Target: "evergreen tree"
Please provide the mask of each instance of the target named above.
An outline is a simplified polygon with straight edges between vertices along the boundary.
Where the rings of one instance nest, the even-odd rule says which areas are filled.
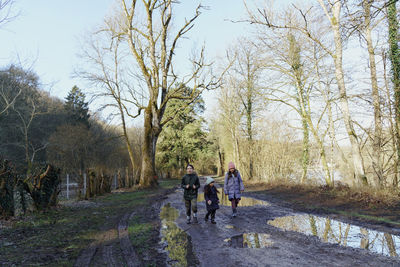
[[[167,123],[160,137],[158,145],[157,161],[161,168],[169,172],[178,169],[183,170],[186,164],[191,163],[199,158],[200,153],[208,146],[207,135],[202,126],[205,120],[200,116],[204,111],[204,100],[200,97],[194,102],[185,108],[183,108],[186,104],[180,99],[178,100],[174,99],[169,102],[166,111],[166,117],[169,117],[175,113],[174,119],[173,119]]]
[[[73,87],[66,98],[66,101],[64,106],[67,112],[70,121],[68,121],[72,124],[82,123],[88,126],[89,126],[89,120],[90,114],[89,116],[88,102],[85,102],[85,95],[77,86],[73,86]]]

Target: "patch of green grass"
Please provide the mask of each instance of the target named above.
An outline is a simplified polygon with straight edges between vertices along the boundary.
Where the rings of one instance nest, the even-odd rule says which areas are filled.
[[[140,198],[146,197],[149,193],[149,191],[147,190],[143,190],[139,191],[127,192],[120,193],[110,194],[106,196],[101,198],[101,200],[102,202],[107,201],[118,202],[133,201]]]
[[[159,184],[161,188],[168,189],[178,185],[182,182],[181,181],[180,179],[161,179],[163,180],[159,180]]]
[[[144,223],[140,222],[140,217],[138,216],[134,216],[134,217],[130,219],[128,229],[129,236],[132,243],[135,248],[138,252],[140,255],[144,251],[149,249],[149,242],[145,242],[151,237],[151,232],[153,228],[152,224],[150,223]]]

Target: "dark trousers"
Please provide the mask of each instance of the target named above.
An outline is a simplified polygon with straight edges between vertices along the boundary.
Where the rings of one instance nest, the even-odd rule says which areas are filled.
[[[216,210],[214,209],[212,210],[207,211],[207,213],[205,217],[208,219],[211,214],[211,220],[214,220],[215,218]]]
[[[230,199],[232,208],[233,210],[237,208],[235,207],[237,207],[240,200],[241,199],[232,198],[234,199]]]
[[[193,211],[193,213],[197,213],[197,198],[193,198],[195,199],[187,200],[185,198],[186,215],[189,216],[191,215],[191,211]]]

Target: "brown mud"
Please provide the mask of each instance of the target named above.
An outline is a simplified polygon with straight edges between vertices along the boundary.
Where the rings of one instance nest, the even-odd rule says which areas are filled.
[[[359,266],[400,266],[400,259],[396,250],[400,244],[398,229],[382,224],[375,224],[340,216],[340,214],[329,214],[322,209],[318,212],[316,204],[308,210],[304,207],[311,207],[311,203],[320,203],[318,198],[304,202],[300,197],[288,202],[294,192],[285,193],[262,188],[258,185],[247,187],[238,209],[238,215],[235,219],[231,217],[231,208],[228,201],[222,195],[220,208],[217,212],[215,225],[203,220],[206,211],[204,202],[199,195],[198,210],[199,224],[186,224],[182,189],[177,189],[163,201],[164,208],[175,214],[171,220],[178,226],[178,230],[174,229],[174,233],[180,232],[176,236],[188,235],[184,242],[191,242],[193,256],[183,247],[176,246],[172,238],[170,249],[167,244],[163,249],[167,252],[169,265],[188,266]],[[175,255],[187,255],[184,259]],[[203,178],[200,184],[205,184]],[[303,193],[304,201],[307,196]],[[177,253],[180,248],[182,252]]]
[[[7,225],[13,222],[5,222],[0,229],[0,251],[10,253],[0,255],[0,266],[198,266],[400,266],[400,207],[397,203],[388,204],[374,199],[351,197],[339,198],[328,190],[318,190],[295,187],[258,185],[247,185],[238,209],[238,216],[232,219],[230,203],[224,195],[220,194],[220,208],[216,214],[216,224],[203,221],[206,210],[201,188],[199,192],[198,205],[199,224],[187,224],[182,190],[179,185],[172,189],[149,191],[141,204],[132,206],[121,199],[113,204],[105,201],[82,201],[83,207],[74,207],[81,216],[87,216],[87,222],[82,221],[81,228],[91,227],[91,241],[81,240],[83,249],[78,249],[69,246],[69,239],[74,240],[81,235],[74,236],[73,229],[65,229],[64,218],[51,219],[43,228],[24,227],[13,228]],[[40,238],[41,234],[34,231],[66,231],[65,241],[59,240],[57,245],[53,245],[47,241],[36,246],[32,249],[25,245],[35,233],[35,238]],[[150,229],[145,237],[138,236],[133,241],[128,228],[132,226],[132,222],[137,225],[149,225]],[[115,205],[115,203],[125,203],[123,207],[111,206],[105,209],[105,205]],[[101,218],[105,220],[97,225],[89,225]],[[123,194],[138,194],[133,192],[119,192]],[[201,177],[201,184],[204,185],[205,177]],[[217,187],[221,187],[217,180]],[[139,233],[146,232],[139,229]]]

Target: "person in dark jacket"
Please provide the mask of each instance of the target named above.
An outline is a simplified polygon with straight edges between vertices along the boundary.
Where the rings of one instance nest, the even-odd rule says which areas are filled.
[[[206,181],[206,185],[204,187],[204,198],[206,202],[207,213],[204,219],[205,219],[206,223],[208,221],[210,214],[211,216],[211,223],[216,224],[215,219],[216,210],[219,209],[219,204],[218,206],[219,200],[218,195],[219,191],[218,190],[214,185],[214,179],[210,177],[208,177]]]
[[[237,213],[237,207],[241,198],[241,194],[244,190],[244,186],[240,173],[235,167],[234,163],[230,162],[228,165],[228,171],[225,176],[224,187],[224,193],[229,196],[228,197],[231,202],[232,210],[232,217],[236,217]]]
[[[184,198],[186,210],[187,219],[187,223],[190,224],[191,222],[191,211],[193,211],[193,222],[196,223],[198,222],[197,215],[197,203],[198,189],[200,185],[199,179],[197,175],[194,171],[194,169],[193,165],[189,164],[187,166],[187,174],[182,177],[181,187],[184,189]]]

